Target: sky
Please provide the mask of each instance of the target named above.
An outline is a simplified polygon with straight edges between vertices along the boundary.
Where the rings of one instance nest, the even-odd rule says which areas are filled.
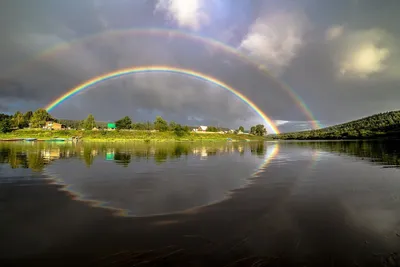
[[[213,77],[231,86],[255,103],[278,127],[281,132],[311,129],[313,119],[323,126],[345,122],[381,112],[400,109],[400,27],[400,19],[397,12],[400,8],[400,1],[346,0],[327,1],[317,0],[251,0],[247,1],[227,0],[38,0],[2,0],[0,6],[0,112],[11,113],[41,108],[79,84],[96,76],[123,68],[156,65],[162,65],[193,70]],[[233,128],[242,125],[246,128],[263,122],[257,113],[233,94],[211,83],[176,74],[156,73],[140,73],[107,81],[84,91],[56,107],[51,114],[57,118],[84,119],[91,112],[99,121],[114,121],[128,114],[135,121],[152,121],[156,115],[188,125],[216,125]],[[151,34],[145,30],[151,28],[180,31],[213,39],[234,48],[237,53],[229,53],[208,43],[166,34]],[[288,89],[300,96],[315,118],[309,117],[290,95]],[[129,33],[129,29],[143,29],[142,34]],[[251,62],[242,60],[246,56]]]

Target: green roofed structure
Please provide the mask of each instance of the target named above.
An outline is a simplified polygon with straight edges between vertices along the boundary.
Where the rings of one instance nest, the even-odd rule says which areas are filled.
[[[108,123],[107,126],[108,129],[115,129],[116,128],[116,124],[114,123]]]

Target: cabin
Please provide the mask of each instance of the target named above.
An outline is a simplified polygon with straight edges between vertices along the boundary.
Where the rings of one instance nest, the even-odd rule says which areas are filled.
[[[59,123],[51,121],[46,121],[46,123],[44,127],[43,127],[44,129],[53,130],[59,130],[67,128],[63,125]]]
[[[197,128],[197,132],[206,132],[208,128],[207,126],[200,126]]]

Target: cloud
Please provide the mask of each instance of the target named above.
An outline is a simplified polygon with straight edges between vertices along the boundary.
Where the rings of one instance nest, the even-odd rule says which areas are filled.
[[[398,43],[391,34],[381,29],[374,28],[367,30],[361,30],[351,31],[347,33],[341,38],[340,43],[336,48],[337,49],[333,55],[333,57],[337,58],[336,63],[339,78],[352,79],[366,79],[378,75],[381,77],[393,76],[397,68],[398,64],[394,56],[397,52],[396,43]]]
[[[330,41],[336,39],[342,35],[344,30],[344,27],[341,25],[335,25],[331,27],[326,31],[325,36],[326,40]]]
[[[210,18],[205,9],[204,8],[205,4],[205,0],[158,0],[155,8],[155,12],[164,12],[168,20],[171,20],[177,23],[179,27],[188,28],[194,30],[199,30],[202,26],[210,23]],[[207,1],[211,2],[214,0],[209,0]]]
[[[283,125],[289,123],[289,121],[279,120],[275,120],[274,123],[278,126]]]
[[[385,48],[380,48],[375,45],[371,43],[367,43],[357,49],[359,50],[351,52],[346,59],[342,62],[340,72],[345,76],[347,72],[358,76],[362,78],[366,77],[371,74],[383,71],[386,67],[384,64],[385,59],[389,56],[389,50]]]
[[[269,0],[257,1],[242,1],[200,0],[192,2],[185,0],[177,6],[175,1],[83,0],[74,2],[39,0],[29,7],[18,1],[0,1],[0,16],[4,22],[0,30],[0,109],[12,112],[42,107],[71,88],[95,76],[121,68],[148,65],[165,65],[194,70],[214,77],[238,90],[264,111],[272,120],[276,120],[281,131],[312,128],[307,119],[279,84],[279,80],[299,94],[316,118],[330,125],[389,110],[398,109],[400,94],[398,88],[400,73],[398,14],[399,3],[384,5],[380,11],[386,15],[378,17],[376,7],[368,1],[359,1],[357,10],[347,22],[343,15],[354,6],[344,1],[329,4],[312,1]],[[198,124],[194,118],[202,119],[201,124],[217,123],[229,127],[252,125],[259,123],[260,118],[243,103],[238,103],[232,94],[192,79],[159,74],[140,79],[145,73],[107,81],[65,102],[54,110],[54,115],[61,118],[82,119],[91,111],[100,120],[114,120],[129,114],[137,121],[152,120],[160,114],[181,123]],[[237,48],[274,74],[279,75],[278,83],[233,55],[218,49],[211,50],[209,45],[188,39],[151,34],[122,34],[118,29],[145,28],[165,28],[167,24],[197,32]],[[61,51],[55,51],[44,57],[38,57],[41,52],[65,42],[70,44]],[[83,41],[75,43],[69,43],[76,38]],[[102,34],[106,29],[114,34]],[[330,10],[323,14],[320,10]]]
[[[268,69],[279,74],[287,67],[296,56],[299,50],[305,44],[304,36],[308,27],[308,21],[305,15],[301,13],[282,11],[270,13],[258,18],[251,26],[248,34],[242,41],[239,47],[240,50],[248,54],[262,63],[265,64]]]

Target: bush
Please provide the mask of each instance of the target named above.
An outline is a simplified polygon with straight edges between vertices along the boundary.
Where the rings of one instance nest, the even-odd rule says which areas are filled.
[[[181,137],[185,135],[186,133],[187,135],[187,133],[186,129],[179,124],[178,123],[175,127],[174,132],[176,136]]]
[[[7,118],[8,119],[4,119],[0,121],[0,132],[3,133],[11,132],[11,120]]]

